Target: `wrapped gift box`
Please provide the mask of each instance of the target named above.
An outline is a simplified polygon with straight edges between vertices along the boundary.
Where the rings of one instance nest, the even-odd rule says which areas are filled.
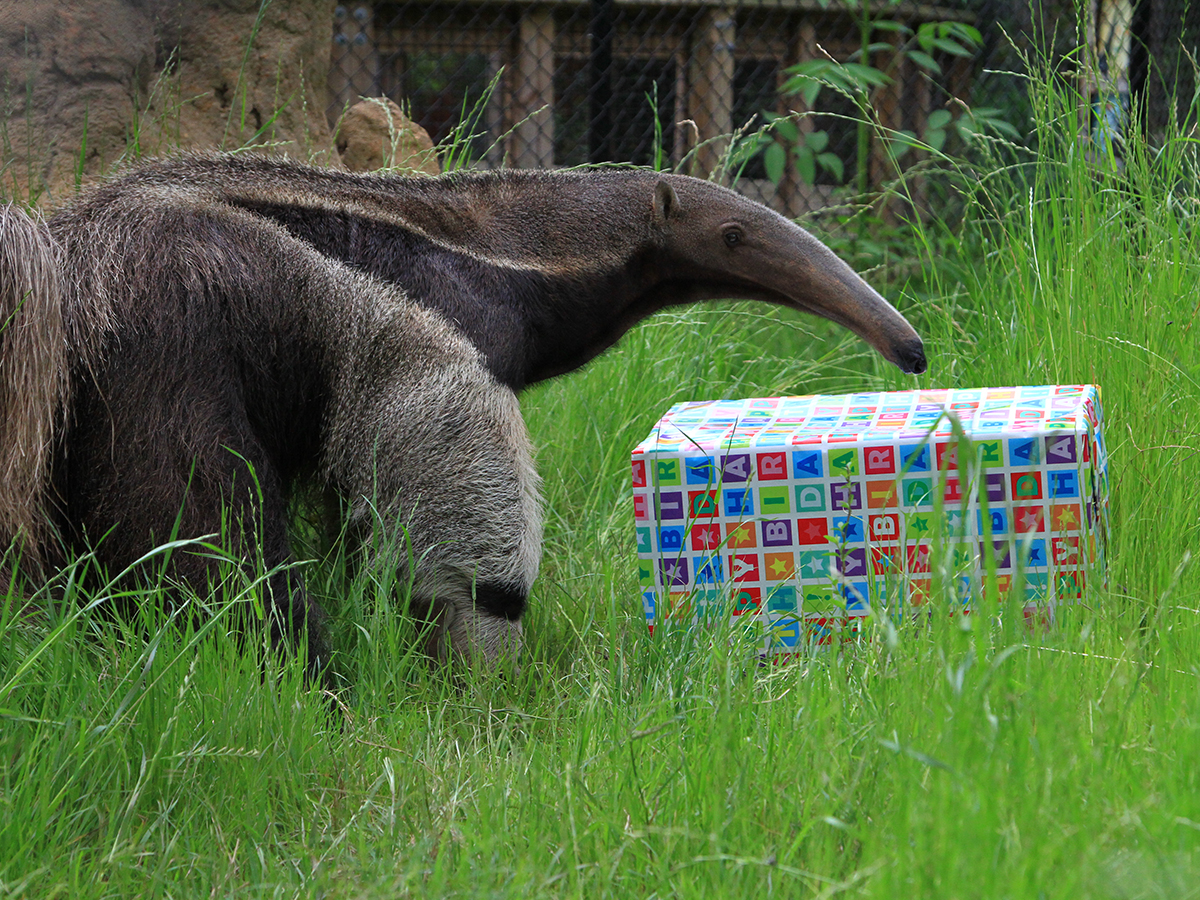
[[[662,616],[759,624],[766,652],[784,652],[806,642],[827,640],[831,631],[883,607],[895,614],[920,606],[940,583],[966,606],[991,582],[1003,596],[1018,590],[1029,609],[1079,599],[1089,579],[1105,577],[1108,481],[1099,389],[1091,384],[826,395],[683,403],[673,406],[632,454],[634,510],[644,611],[651,629]]]

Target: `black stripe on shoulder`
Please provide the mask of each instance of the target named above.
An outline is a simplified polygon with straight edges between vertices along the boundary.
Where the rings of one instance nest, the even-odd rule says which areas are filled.
[[[492,615],[514,621],[521,619],[527,604],[527,592],[522,589],[506,585],[499,585],[483,583],[477,583],[474,587],[476,607],[482,609]]]

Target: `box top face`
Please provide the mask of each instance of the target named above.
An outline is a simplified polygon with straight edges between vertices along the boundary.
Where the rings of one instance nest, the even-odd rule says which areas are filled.
[[[1097,430],[1102,422],[1098,387],[1094,385],[1046,385],[995,388],[945,389],[687,402],[674,405],[634,450],[634,457],[682,450],[716,450],[732,447],[771,447],[811,444],[850,443],[924,439],[955,434],[954,419],[968,436],[987,438],[1065,429],[1083,432],[1090,425]]]

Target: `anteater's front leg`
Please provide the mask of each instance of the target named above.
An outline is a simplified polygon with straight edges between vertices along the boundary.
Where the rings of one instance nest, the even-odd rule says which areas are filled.
[[[327,476],[350,502],[354,531],[377,536],[376,548],[387,548],[402,574],[401,583],[411,579],[413,612],[430,626],[429,650],[433,657],[489,666],[521,648],[521,618],[540,562],[541,534],[538,483],[526,430],[514,392],[499,384],[483,366],[478,353],[456,333],[422,313],[358,344],[365,352],[341,382],[344,391],[327,432]],[[408,352],[397,353],[388,336],[403,342]],[[380,378],[381,357],[389,357],[389,371]],[[420,358],[436,349],[436,359]]]
[[[412,599],[412,610],[426,630],[426,649],[432,658],[449,663],[463,662],[472,667],[494,668],[501,660],[517,660],[524,645],[523,630],[519,619],[489,607],[489,588],[445,581],[418,571]],[[526,597],[521,594],[519,606],[523,609]],[[429,585],[431,580],[439,582],[436,586]]]

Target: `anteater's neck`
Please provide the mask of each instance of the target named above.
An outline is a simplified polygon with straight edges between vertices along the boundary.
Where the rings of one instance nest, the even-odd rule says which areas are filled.
[[[358,196],[346,192],[360,184],[351,179],[338,183],[338,194],[314,192],[286,198],[230,192],[222,199],[277,222],[324,254],[402,287],[413,300],[438,311],[463,332],[484,355],[494,376],[514,389],[573,370],[612,345],[632,325],[663,304],[648,231],[625,207],[624,197],[608,197],[610,212],[597,208],[598,198],[567,196],[568,209],[538,207],[563,196],[563,179],[544,175],[539,179],[386,180],[365,184]]]

